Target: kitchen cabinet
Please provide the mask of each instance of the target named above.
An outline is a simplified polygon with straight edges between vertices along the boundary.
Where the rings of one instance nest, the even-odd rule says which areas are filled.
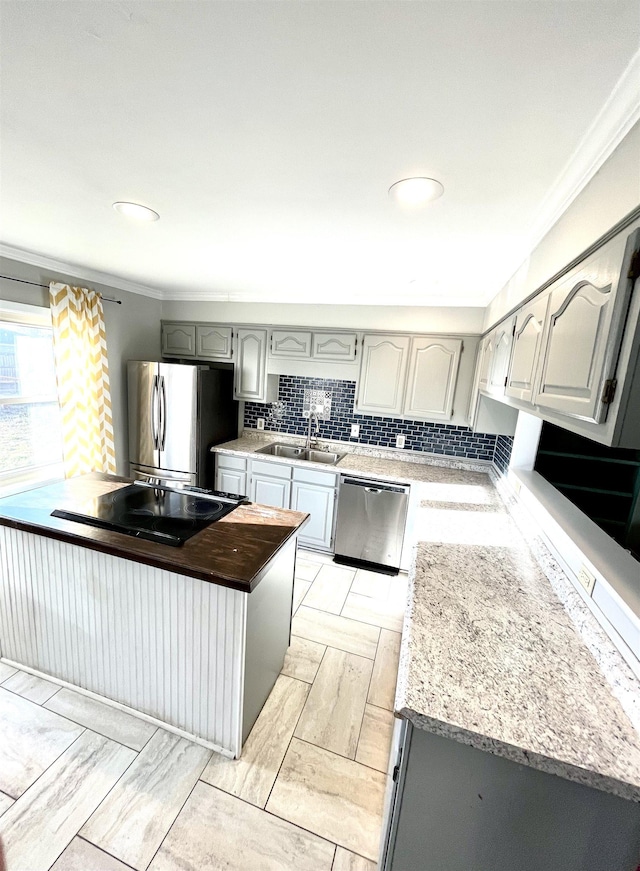
[[[166,357],[192,358],[196,358],[196,328],[195,324],[189,324],[166,322],[162,322],[161,330],[162,344],[162,355]]]
[[[249,498],[256,503],[282,508],[289,508],[291,500],[291,488],[292,466],[285,464],[251,461],[251,475],[249,489]]]
[[[227,326],[203,324],[196,324],[196,356],[200,359],[207,359],[226,360],[231,359],[233,351],[232,345],[233,335],[233,331],[232,327]]]
[[[549,295],[545,293],[537,297],[518,312],[515,318],[512,352],[505,391],[505,395],[526,402],[531,402],[533,397],[535,377],[538,363],[543,331],[549,299]]]
[[[277,389],[273,395],[272,383],[267,375],[266,363],[267,357],[267,343],[268,333],[266,329],[252,328],[239,328],[235,335],[234,397],[236,399],[260,402],[272,401],[277,398]]]
[[[404,719],[395,720],[386,802],[380,868],[384,871],[405,871],[418,868],[422,871],[467,871],[474,868],[495,871],[538,871],[542,869],[569,871],[605,871],[634,868],[637,860],[638,832],[638,804],[613,795],[530,767],[416,727]]]
[[[488,380],[485,388],[488,395],[495,397],[504,396],[509,365],[513,334],[513,318],[509,318],[497,327],[492,338],[492,350]]]
[[[272,330],[271,335],[270,355],[274,357],[283,357],[299,359],[307,359],[311,356],[312,335],[310,331],[276,330]]]
[[[337,475],[294,466],[290,508],[294,510],[309,513],[312,517],[299,536],[300,545],[331,551],[333,542],[334,519],[337,490]]]
[[[402,411],[403,415],[412,419],[439,420],[450,420],[453,415],[453,401],[462,347],[462,341],[458,339],[442,339],[438,337],[414,336],[411,340],[408,379]]]
[[[364,335],[361,366],[357,392],[356,411],[362,414],[372,414],[382,416],[401,416],[403,409],[404,389],[409,356],[410,336],[376,335]]]
[[[248,491],[247,484],[247,460],[237,457],[229,456],[221,454],[216,454],[216,471],[215,484],[216,490],[242,496],[246,496]]]
[[[313,332],[312,358],[316,360],[335,361],[352,361],[356,359],[357,345],[357,333],[345,333]]]

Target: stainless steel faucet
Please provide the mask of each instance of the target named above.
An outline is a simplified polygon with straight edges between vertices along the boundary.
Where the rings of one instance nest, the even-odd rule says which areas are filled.
[[[311,431],[312,419],[316,420],[315,421],[315,433],[316,437],[313,441],[315,446],[317,443],[317,437],[319,433],[319,422],[318,415],[315,411],[311,411],[308,418],[308,429],[305,447],[306,450],[310,450],[312,441],[311,436]]]

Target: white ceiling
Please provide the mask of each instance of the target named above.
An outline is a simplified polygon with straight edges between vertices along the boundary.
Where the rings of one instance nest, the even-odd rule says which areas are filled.
[[[89,0],[2,0],[0,4],[1,68],[1,243],[31,252],[113,277],[116,287],[133,282],[165,298],[291,302],[486,305],[528,253],[534,231],[544,227],[559,192],[571,174],[570,159],[640,46],[640,0],[413,0],[336,0],[279,2],[220,0]],[[445,196],[419,212],[403,213],[386,197],[390,183],[410,175],[435,176],[445,185]],[[160,222],[141,225],[128,222],[111,208],[114,200],[140,201],[161,213]]]

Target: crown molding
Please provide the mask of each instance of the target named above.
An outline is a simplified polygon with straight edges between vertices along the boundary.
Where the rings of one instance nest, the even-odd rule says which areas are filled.
[[[631,60],[606,101],[587,130],[543,201],[534,221],[529,238],[529,247],[531,253],[594,176],[632,128],[640,119],[640,49]]]
[[[264,298],[253,292],[204,290],[169,289],[164,292],[163,300],[175,302],[207,302],[285,305],[341,305],[384,306],[474,308],[484,309],[487,303],[468,296],[452,297],[442,294],[435,295],[397,294],[388,294],[379,296],[374,299],[360,295],[349,297],[343,296],[338,299],[325,296],[320,300],[310,300],[295,296],[281,295],[277,297]]]
[[[6,244],[0,242],[0,256],[33,266],[70,276],[77,276],[81,281],[105,285],[111,288],[144,296],[159,300],[165,298],[162,290],[93,269],[82,265],[69,263],[31,251]]]

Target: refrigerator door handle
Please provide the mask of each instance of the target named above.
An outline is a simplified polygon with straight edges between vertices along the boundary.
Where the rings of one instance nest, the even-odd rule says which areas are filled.
[[[151,432],[155,451],[159,449],[158,438],[158,417],[157,413],[158,407],[158,382],[159,376],[155,375],[151,394],[150,411]]]
[[[167,424],[166,417],[166,410],[167,406],[166,399],[166,388],[164,376],[160,376],[160,382],[161,391],[160,396],[160,431],[161,433],[160,450],[164,450],[166,441],[166,428]]]

